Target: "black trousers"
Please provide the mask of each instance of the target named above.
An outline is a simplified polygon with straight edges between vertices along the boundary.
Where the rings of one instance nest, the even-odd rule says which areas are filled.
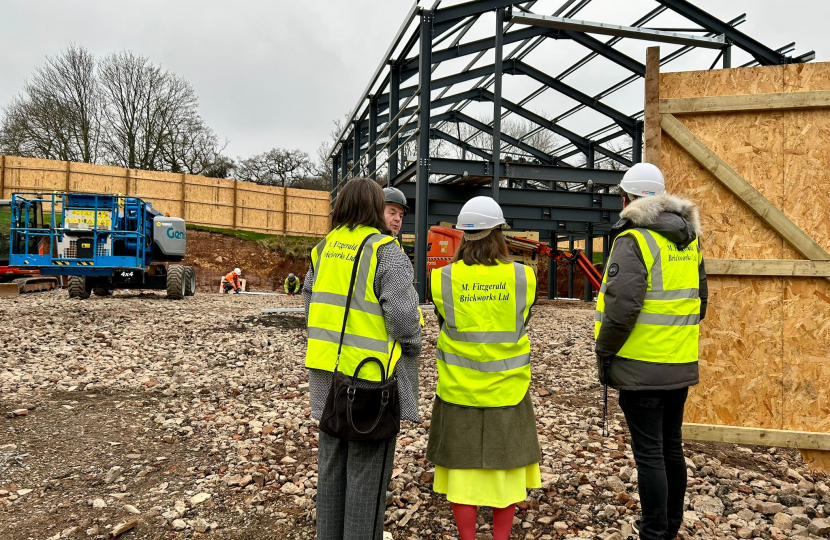
[[[660,391],[620,391],[619,404],[624,413],[631,434],[632,448],[638,471],[638,486],[642,515],[639,535],[641,540],[674,540],[682,523],[687,475],[682,443],[682,425],[684,408],[688,393],[688,388]]]

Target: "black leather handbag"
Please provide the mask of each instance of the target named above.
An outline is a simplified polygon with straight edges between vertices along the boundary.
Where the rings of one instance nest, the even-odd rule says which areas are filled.
[[[332,383],[323,411],[319,428],[322,432],[342,440],[353,441],[386,439],[397,435],[400,430],[400,403],[397,378],[393,372],[390,376],[391,353],[385,367],[381,360],[375,357],[364,358],[358,365],[351,377],[338,370],[348,316],[361,253],[368,238],[367,236],[360,245],[355,256],[350,282]],[[382,374],[379,386],[365,387],[358,387],[356,383],[360,372],[365,366],[376,364]]]

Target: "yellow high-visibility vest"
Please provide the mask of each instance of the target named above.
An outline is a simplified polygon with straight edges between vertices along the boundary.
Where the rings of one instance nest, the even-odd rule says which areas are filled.
[[[284,289],[286,293],[296,293],[300,292],[300,279],[296,278],[292,284],[287,278],[284,283]]]
[[[640,248],[648,273],[648,284],[643,306],[632,332],[617,356],[638,361],[669,364],[693,363],[698,361],[699,324],[700,320],[699,269],[702,256],[697,238],[683,250],[660,234],[646,229],[639,228],[624,231],[617,237],[630,236],[636,240]],[[607,269],[598,295],[595,322],[595,338],[599,336],[605,308],[605,293],[607,286]]]
[[[342,226],[333,230],[316,246],[311,255],[314,272],[314,282],[308,317],[308,342],[305,367],[333,372],[335,367],[343,320],[354,260],[361,242],[368,237],[361,254],[348,316],[338,370],[351,377],[360,361],[368,357],[379,358],[385,367],[389,361],[389,375],[393,372],[402,349],[389,339],[381,307],[374,291],[374,280],[377,268],[377,252],[380,247],[394,241],[392,237],[382,234],[375,228],[359,226],[352,231]],[[359,373],[359,378],[372,381],[381,381],[381,372],[375,363],[369,363]]]
[[[436,269],[431,272],[431,291],[436,310],[443,318],[436,349],[438,372],[439,376],[436,393],[443,401],[458,405],[485,408],[514,406],[520,402],[528,391],[531,376],[530,355],[531,349],[525,325],[536,296],[536,276],[531,268],[518,263],[501,262],[494,266],[476,265],[470,266],[461,261]]]

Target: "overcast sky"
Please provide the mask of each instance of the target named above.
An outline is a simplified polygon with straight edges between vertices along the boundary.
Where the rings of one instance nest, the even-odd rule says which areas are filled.
[[[312,155],[333,128],[332,121],[348,112],[354,105],[412,3],[408,0],[324,0],[302,1],[247,0],[240,2],[210,0],[74,1],[4,0],[0,36],[0,105],[8,103],[36,67],[74,41],[99,56],[126,49],[142,55],[191,81],[200,100],[200,112],[221,139],[229,139],[228,156],[245,156],[275,147],[299,148]],[[725,21],[746,12],[749,20],[740,29],[773,48],[797,41],[797,55],[815,49],[818,61],[830,61],[830,39],[827,28],[830,17],[830,1],[824,0],[693,0],[697,4]],[[652,0],[595,0],[576,17],[628,25],[657,5]],[[583,56],[584,52],[563,46],[533,52],[527,61],[551,72]],[[608,75],[603,69],[590,68],[574,78],[585,92],[592,93],[611,85],[598,79]],[[634,94],[619,96],[613,105],[630,114],[643,108]],[[541,0],[533,10],[548,15],[565,0]],[[709,52],[694,65],[684,66],[678,61],[677,69],[708,69],[714,54]],[[644,62],[644,44],[635,42],[625,52]],[[554,102],[536,104],[535,109],[556,113],[559,106]],[[461,69],[455,63],[444,70]],[[445,0],[441,7],[459,2]],[[421,1],[429,7],[434,0]]]

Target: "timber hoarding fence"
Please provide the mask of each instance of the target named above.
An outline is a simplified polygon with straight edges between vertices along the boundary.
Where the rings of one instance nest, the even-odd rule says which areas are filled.
[[[184,218],[187,223],[228,229],[246,230],[269,234],[282,234],[306,236],[325,236],[329,229],[330,198],[328,192],[257,185],[253,183],[184,174],[128,169],[110,166],[0,155],[0,198],[10,198],[12,193],[29,191],[121,194],[150,201],[157,210]]]
[[[830,472],[830,252],[830,63],[814,63],[664,74],[657,76],[659,52],[649,51],[646,82],[645,160],[663,168],[669,192],[692,199],[700,210],[703,233],[702,245],[709,277],[709,311],[701,326],[700,355],[701,384],[693,388],[686,407],[684,438],[799,448],[810,467]]]

